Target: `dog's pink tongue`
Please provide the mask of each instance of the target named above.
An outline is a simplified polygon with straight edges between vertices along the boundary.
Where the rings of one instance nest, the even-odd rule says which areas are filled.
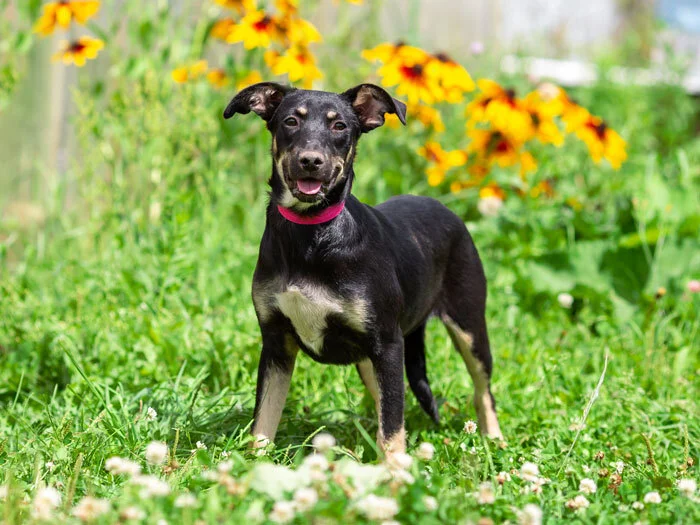
[[[302,193],[312,195],[317,193],[320,191],[322,183],[318,181],[311,179],[299,179],[297,182],[297,187]]]

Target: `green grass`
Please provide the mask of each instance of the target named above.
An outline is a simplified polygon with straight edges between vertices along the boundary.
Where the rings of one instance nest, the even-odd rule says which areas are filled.
[[[8,266],[1,287],[0,463],[11,494],[2,507],[7,524],[25,520],[29,512],[23,497],[42,485],[58,486],[65,497],[91,494],[112,499],[114,510],[103,522],[114,522],[118,510],[139,500],[133,490],[104,470],[104,461],[113,454],[143,462],[144,447],[154,439],[168,442],[179,467],[164,475],[176,492],[192,489],[201,505],[197,510],[173,508],[174,496],[140,502],[152,522],[160,515],[174,523],[240,519],[254,501],[262,499],[269,510],[271,500],[253,491],[242,498],[228,495],[201,474],[221,460],[223,450],[232,454],[235,475],[241,477],[262,461],[292,465],[310,451],[309,438],[322,429],[333,434],[339,443],[338,455],[375,462],[376,415],[353,368],[321,366],[302,356],[298,364],[275,448],[264,458],[251,457],[246,444],[252,413],[260,338],[249,293],[265,202],[258,198],[240,224],[229,220],[226,202],[181,224],[171,216],[159,227],[140,227],[125,220],[120,232],[101,233],[100,246],[87,253],[74,248],[87,232],[80,225],[53,238],[42,257],[30,245],[23,258]],[[691,522],[700,519],[699,504],[679,495],[674,485],[678,477],[697,478],[697,467],[686,462],[699,456],[700,422],[698,414],[697,296],[680,299],[668,308],[664,297],[650,305],[644,324],[622,323],[583,304],[575,314],[550,300],[535,312],[524,308],[511,283],[512,273],[501,270],[498,254],[476,226],[474,236],[483,253],[490,284],[488,319],[495,359],[494,390],[507,447],[461,432],[465,420],[475,419],[469,377],[440,324],[432,321],[428,332],[429,376],[441,404],[442,425],[432,425],[409,393],[406,415],[410,451],[425,440],[436,445],[435,459],[419,466],[417,484],[400,490],[401,523],[453,522],[468,518],[515,519],[515,510],[533,502],[542,507],[547,522],[576,519],[582,522]],[[538,463],[542,476],[552,479],[539,494],[521,493],[526,484],[515,476],[498,489],[494,505],[478,505],[471,494],[480,482],[492,480],[499,471],[515,472],[525,460]],[[332,521],[356,518],[341,490],[332,486],[315,513]],[[565,508],[585,476],[599,484],[588,509],[577,514]],[[618,511],[655,489],[664,501],[640,511]],[[441,505],[437,513],[419,511],[423,494],[436,495]],[[617,460],[626,464],[617,490],[608,487]],[[587,403],[593,404],[579,437],[571,425],[580,421]],[[155,422],[143,419],[146,406],[157,409]],[[591,398],[599,380],[602,384],[597,399]],[[208,448],[193,453],[199,440]],[[609,365],[602,379],[606,353]]]

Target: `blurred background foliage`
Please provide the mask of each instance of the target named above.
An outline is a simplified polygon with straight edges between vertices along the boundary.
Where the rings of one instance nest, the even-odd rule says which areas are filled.
[[[61,50],[60,35],[41,39],[32,31],[41,16],[41,1],[0,2],[5,15],[1,19],[0,102],[0,174],[0,286],[8,341],[30,339],[29,318],[81,319],[85,303],[96,304],[117,323],[126,304],[157,309],[169,300],[188,317],[203,309],[249,308],[247,293],[263,222],[269,172],[269,139],[262,123],[253,117],[223,121],[221,113],[231,95],[257,70],[264,79],[286,79],[272,74],[263,48],[250,49],[211,36],[217,22],[228,16],[244,16],[214,1],[103,1],[96,16],[67,30],[72,40],[87,35],[104,41],[104,49],[82,69],[58,63],[46,67],[47,57]],[[504,290],[512,309],[536,313],[554,308],[562,293],[574,297],[569,314],[599,331],[614,323],[647,323],[659,300],[668,312],[687,312],[693,308],[688,283],[700,275],[699,229],[700,225],[700,117],[698,101],[674,81],[645,86],[615,83],[605,72],[634,56],[633,65],[651,66],[661,28],[651,8],[639,13],[628,0],[615,7],[632,14],[622,35],[595,48],[601,74],[597,83],[568,89],[569,96],[613,127],[626,141],[627,159],[618,170],[592,161],[585,145],[569,137],[561,148],[532,143],[537,166],[524,183],[517,167],[494,166],[474,184],[456,187],[449,182],[473,180],[465,165],[452,168],[441,183],[430,185],[425,171],[431,165],[417,152],[432,140],[453,151],[465,147],[465,105],[479,93],[466,93],[462,103],[435,103],[446,128],[441,132],[415,118],[404,130],[386,126],[363,138],[356,166],[355,195],[371,205],[399,193],[415,193],[437,197],[467,221],[480,249],[494,290]],[[324,40],[308,44],[323,76],[314,87],[339,91],[364,81],[380,82],[376,65],[362,58],[362,51],[382,44],[396,27],[386,22],[387,10],[405,24],[405,43],[420,46],[437,38],[423,35],[429,5],[418,2],[303,2],[296,17],[316,23]],[[504,53],[552,52],[557,46],[542,47],[542,34],[526,42],[488,40],[487,30],[483,41],[447,50],[476,78],[491,78],[521,94],[540,89],[547,78],[501,74],[498,61]],[[478,207],[485,186],[509,189],[497,208],[486,213]],[[688,64],[666,48],[669,78],[677,79]],[[34,311],[27,318],[12,307],[14,297],[27,299],[23,307]],[[570,56],[573,44],[561,45],[561,56]],[[231,337],[253,340],[254,332]],[[170,358],[174,367],[177,362],[174,342]]]

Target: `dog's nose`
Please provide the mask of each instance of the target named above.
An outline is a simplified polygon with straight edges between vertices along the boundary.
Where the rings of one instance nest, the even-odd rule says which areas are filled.
[[[322,167],[324,163],[324,158],[322,154],[314,151],[302,151],[299,155],[299,161],[303,170],[311,172],[316,171]]]

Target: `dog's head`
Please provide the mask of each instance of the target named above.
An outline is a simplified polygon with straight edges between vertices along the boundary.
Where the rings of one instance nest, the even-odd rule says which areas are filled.
[[[273,196],[281,206],[302,210],[337,201],[345,197],[351,186],[353,173],[352,168],[356,144],[361,134],[383,125],[385,113],[393,113],[405,124],[406,105],[392,98],[384,89],[372,84],[361,84],[341,94],[296,89],[274,83],[264,82],[245,88],[230,101],[224,113],[226,119],[237,113],[246,114],[252,111],[265,120],[272,137],[273,175],[272,182]]]

